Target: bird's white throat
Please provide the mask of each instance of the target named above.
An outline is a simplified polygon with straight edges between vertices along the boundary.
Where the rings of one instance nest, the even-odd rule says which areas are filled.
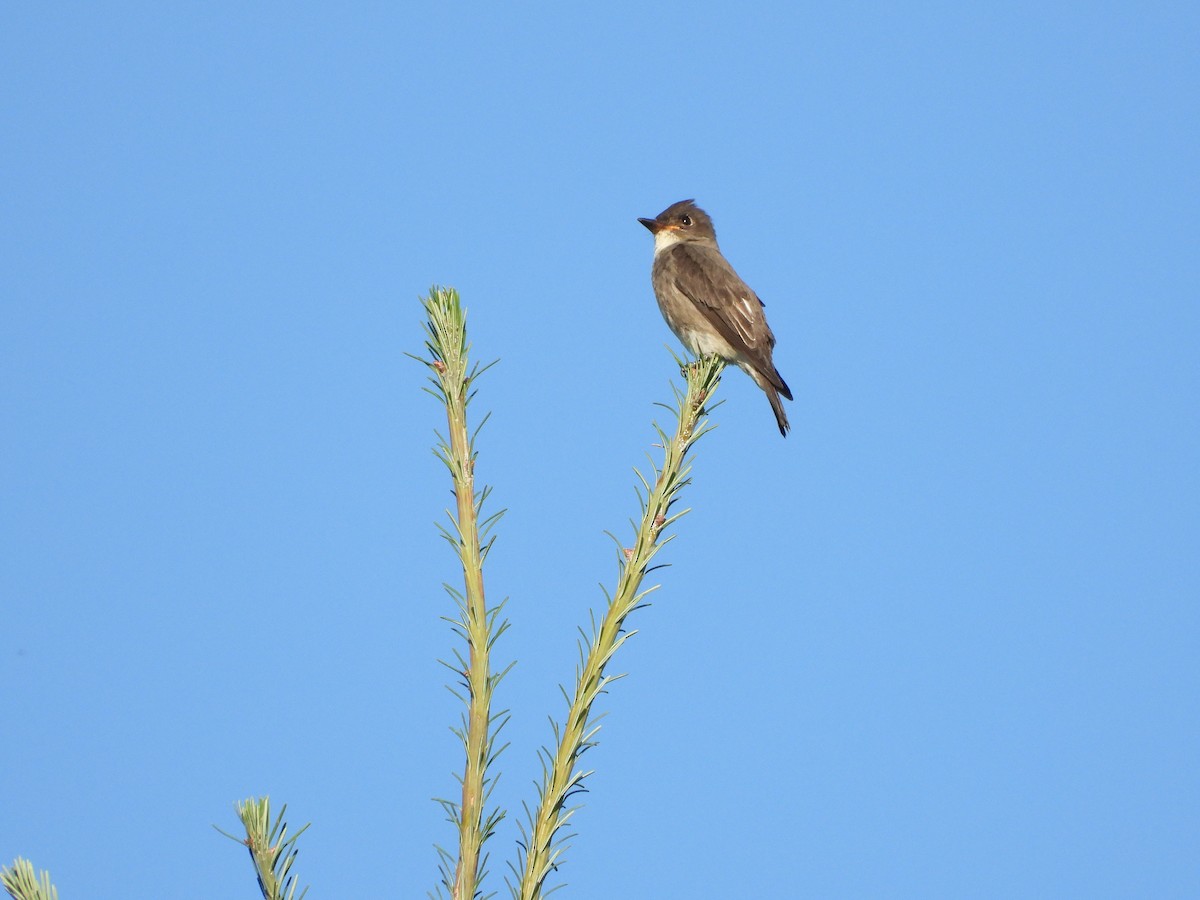
[[[654,234],[654,251],[656,255],[681,242],[681,238],[675,230],[662,229]]]

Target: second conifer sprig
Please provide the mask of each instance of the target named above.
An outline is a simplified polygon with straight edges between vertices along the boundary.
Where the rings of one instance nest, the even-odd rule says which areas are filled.
[[[687,511],[672,512],[683,487],[690,482],[690,448],[712,427],[707,420],[710,399],[718,387],[725,364],[720,358],[711,357],[681,365],[686,384],[684,392],[675,387],[677,426],[672,436],[655,424],[664,454],[661,467],[652,465],[652,480],[637,473],[646,494],[639,493],[641,516],[631,548],[618,543],[619,579],[600,623],[580,642],[580,660],[565,723],[553,724],[555,747],[542,749],[542,779],[538,787],[538,807],[531,813],[528,828],[522,827],[522,858],[513,895],[521,900],[538,900],[546,895],[545,881],[561,862],[570,835],[565,832],[577,807],[570,804],[591,772],[578,767],[581,755],[594,745],[599,726],[594,724],[593,708],[598,696],[621,675],[608,675],[607,668],[617,650],[633,632],[624,631],[625,620],[657,586],[642,589],[642,583],[658,550],[671,538],[663,532]]]

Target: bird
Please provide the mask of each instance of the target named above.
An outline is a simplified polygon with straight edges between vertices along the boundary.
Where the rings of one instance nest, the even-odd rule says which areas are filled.
[[[744,370],[767,395],[781,434],[786,437],[790,427],[780,396],[793,400],[792,393],[773,362],[774,335],[766,320],[763,303],[740,277],[720,251],[711,217],[691,199],[673,203],[655,217],[638,219],[654,236],[654,253],[651,277],[652,287],[664,319],[677,338],[698,357],[716,355]]]

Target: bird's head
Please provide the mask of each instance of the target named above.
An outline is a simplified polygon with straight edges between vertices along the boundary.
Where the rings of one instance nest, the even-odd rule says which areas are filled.
[[[691,199],[677,202],[668,207],[654,218],[641,218],[637,220],[655,235],[656,245],[683,242],[703,241],[716,242],[715,230],[711,219],[706,212],[697,206]]]

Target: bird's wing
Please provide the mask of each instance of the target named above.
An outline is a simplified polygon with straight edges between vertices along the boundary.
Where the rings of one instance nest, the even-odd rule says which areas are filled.
[[[770,357],[775,339],[763,313],[763,304],[756,295],[741,279],[717,250],[679,243],[670,249],[671,276],[675,285],[695,306],[723,337],[770,380],[779,378]]]

